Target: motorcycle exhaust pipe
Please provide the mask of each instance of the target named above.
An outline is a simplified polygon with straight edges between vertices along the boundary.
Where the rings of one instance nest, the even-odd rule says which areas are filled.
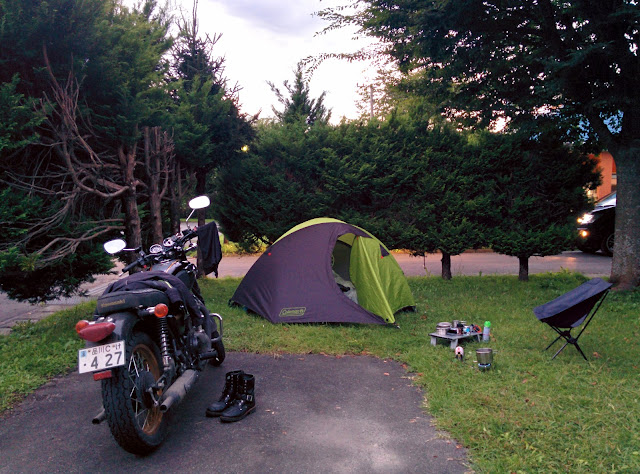
[[[102,409],[92,420],[92,424],[97,425],[104,421],[106,418],[106,413],[104,409]]]
[[[170,409],[172,405],[179,404],[197,380],[199,375],[197,371],[191,369],[186,371],[165,391],[162,402],[160,406],[160,411],[164,413]]]

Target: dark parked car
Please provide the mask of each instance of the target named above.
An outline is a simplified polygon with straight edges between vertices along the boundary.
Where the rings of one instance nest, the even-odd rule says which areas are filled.
[[[605,255],[611,256],[613,254],[615,223],[616,193],[614,192],[597,202],[593,210],[585,214],[578,219],[578,227],[577,248],[585,252],[594,253],[600,249]]]

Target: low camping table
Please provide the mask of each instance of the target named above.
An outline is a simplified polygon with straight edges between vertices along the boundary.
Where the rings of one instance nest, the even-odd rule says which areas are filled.
[[[444,335],[440,335],[434,332],[430,334],[431,338],[431,345],[436,346],[438,338],[439,339],[449,340],[451,349],[454,350],[458,345],[458,341],[462,339],[471,338],[475,337],[478,342],[480,342],[481,332],[474,332],[459,334],[448,333]]]

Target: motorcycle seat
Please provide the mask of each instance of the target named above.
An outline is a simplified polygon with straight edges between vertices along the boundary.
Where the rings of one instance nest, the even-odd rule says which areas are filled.
[[[100,315],[105,315],[132,308],[136,309],[150,307],[163,303],[169,306],[170,302],[168,297],[165,292],[155,289],[135,289],[137,290],[119,291],[104,294],[97,299],[97,307],[96,312]]]

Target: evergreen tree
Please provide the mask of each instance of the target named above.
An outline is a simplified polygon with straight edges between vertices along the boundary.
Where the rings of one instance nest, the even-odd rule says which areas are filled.
[[[383,122],[372,120],[365,124],[340,124],[338,137],[332,140],[334,146],[343,138],[345,143],[336,150],[334,164],[328,168],[326,179],[331,182],[331,193],[338,197],[335,202],[335,213],[345,220],[365,227],[393,248],[408,249],[417,256],[440,250],[442,254],[442,277],[451,279],[451,257],[471,248],[478,247],[486,242],[485,226],[492,208],[488,205],[491,199],[490,171],[482,156],[468,141],[464,135],[445,126],[429,126],[428,122],[408,114],[393,113]]]
[[[392,116],[388,121],[371,120],[366,122],[341,123],[335,130],[330,142],[334,152],[324,164],[325,174],[325,192],[332,214],[343,220],[363,227],[374,234],[389,247],[414,250],[421,245],[421,236],[416,224],[419,217],[426,215],[423,203],[417,204],[413,196],[416,192],[423,172],[420,146],[416,141],[416,130],[406,117]]]
[[[494,163],[490,168],[495,180],[495,194],[490,202],[498,211],[490,237],[491,247],[499,253],[517,257],[519,261],[519,280],[528,280],[528,261],[531,256],[543,256],[554,255],[574,247],[575,239],[575,217],[587,204],[584,187],[595,187],[598,181],[594,161],[561,143],[558,136],[546,135],[531,139],[518,135],[497,135],[485,134],[482,141],[482,151],[491,155],[490,160]]]
[[[34,129],[44,121],[44,114],[35,112],[36,102],[34,98],[25,98],[24,94],[17,92],[17,87],[20,81],[19,75],[15,73],[10,82],[0,84],[0,156],[6,155],[14,150],[22,148],[36,141],[38,137]]]
[[[310,125],[318,123],[326,124],[330,120],[331,112],[324,104],[325,92],[316,98],[311,98],[310,90],[308,84],[304,79],[303,63],[299,62],[294,72],[294,81],[292,85],[286,80],[283,84],[289,96],[286,95],[272,83],[268,82],[273,92],[284,109],[280,111],[273,107],[272,108],[277,120],[285,124],[291,124],[301,122]]]
[[[0,213],[4,231],[0,241],[0,288],[10,296],[18,299],[45,300],[72,293],[82,282],[92,279],[92,274],[108,271],[112,263],[99,244],[90,239],[109,226],[109,210],[94,208],[92,200],[67,195],[68,176],[61,172],[61,162],[42,141],[50,137],[45,120],[52,109],[36,106],[51,95],[50,74],[46,67],[43,52],[48,51],[50,68],[62,77],[66,77],[71,69],[84,72],[88,57],[92,58],[99,24],[115,3],[96,0],[81,2],[69,0],[54,0],[47,2],[13,0],[0,2],[0,124],[0,172],[2,176]]]
[[[251,141],[253,134],[250,123],[254,120],[240,113],[237,103],[237,87],[228,88],[228,81],[224,74],[224,57],[215,57],[214,48],[221,35],[199,37],[198,29],[197,0],[194,4],[191,20],[182,20],[180,24],[180,34],[173,49],[173,79],[176,83],[175,99],[176,107],[176,117],[173,124],[176,128],[175,136],[178,159],[188,168],[195,172],[197,180],[197,193],[204,194],[207,172],[233,160],[243,146]]]
[[[224,58],[214,56],[214,47],[220,36],[200,38],[198,31],[197,2],[194,2],[191,21],[183,20],[180,26],[180,35],[173,51],[173,66],[174,78],[177,82],[175,97],[175,112],[172,118],[177,157],[183,168],[194,174],[196,183],[196,194],[200,195],[205,194],[207,181],[220,167],[238,160],[242,147],[250,143],[254,134],[251,125],[254,119],[240,113],[237,103],[236,89],[227,89],[227,80],[224,76]],[[205,225],[205,209],[198,213],[198,225]],[[198,268],[203,269],[200,253],[198,253]]]
[[[199,30],[198,9],[198,0],[195,0],[193,6],[190,19],[183,16],[178,20],[179,36],[172,49],[172,81],[182,81],[182,87],[188,91],[192,89],[193,82],[197,80],[208,79],[214,82],[213,94],[217,94],[222,88],[226,88],[227,81],[224,75],[224,58],[215,56],[215,46],[221,37],[221,33],[211,36],[207,33],[201,35]],[[236,91],[226,91],[232,95]]]
[[[439,250],[442,255],[442,278],[451,279],[451,257],[473,248],[478,248],[486,244],[488,237],[487,226],[495,215],[495,209],[492,203],[494,196],[493,178],[488,157],[480,152],[468,135],[453,130],[446,125],[423,130],[425,137],[423,142],[425,161],[422,170],[423,176],[419,191],[413,198],[415,204],[422,202],[429,203],[429,215],[426,221],[420,220],[418,226],[423,240],[430,244],[426,246]]]
[[[123,228],[120,212],[125,209],[129,244],[136,245],[140,238],[136,191],[141,178],[135,171],[138,141],[142,126],[151,124],[166,107],[166,94],[163,88],[165,67],[162,58],[171,41],[161,12],[154,14],[154,2],[145,2],[140,10],[128,10],[115,1],[90,1],[56,0],[49,2],[16,1],[0,3],[4,27],[0,31],[0,54],[2,90],[19,74],[20,81],[15,83],[15,94],[21,94],[25,103],[43,103],[38,112],[42,118],[29,121],[31,130],[23,129],[27,142],[16,142],[0,151],[0,164],[3,168],[3,186],[39,205],[39,213],[16,214],[7,224],[15,227],[20,240],[2,239],[0,248],[3,271],[2,288],[21,298],[50,298],[71,292],[94,274],[108,271],[111,266],[110,257],[100,248],[103,239]],[[8,113],[3,100],[2,117]],[[94,264],[86,265],[87,256]]]
[[[263,121],[257,125],[255,141],[248,147],[248,152],[241,155],[239,160],[227,163],[217,181],[217,188],[223,190],[215,209],[216,217],[222,226],[226,235],[248,249],[272,243],[291,227],[309,219],[327,214],[330,199],[324,191],[324,174],[325,164],[333,154],[331,147],[332,128],[328,124],[329,114],[323,105],[324,93],[317,99],[311,98],[308,86],[303,79],[302,64],[297,64],[294,85],[283,82],[289,96],[285,96],[274,85],[270,84],[280,103],[286,108],[281,112],[275,111],[278,121]]]
[[[323,163],[332,152],[328,143],[331,129],[327,126],[315,126],[310,129],[303,122],[285,125],[261,122],[257,127],[257,137],[242,158],[223,168],[216,186],[222,191],[214,212],[226,235],[247,249],[254,249],[264,244],[271,244],[287,230],[301,222],[328,214],[323,191]]]

